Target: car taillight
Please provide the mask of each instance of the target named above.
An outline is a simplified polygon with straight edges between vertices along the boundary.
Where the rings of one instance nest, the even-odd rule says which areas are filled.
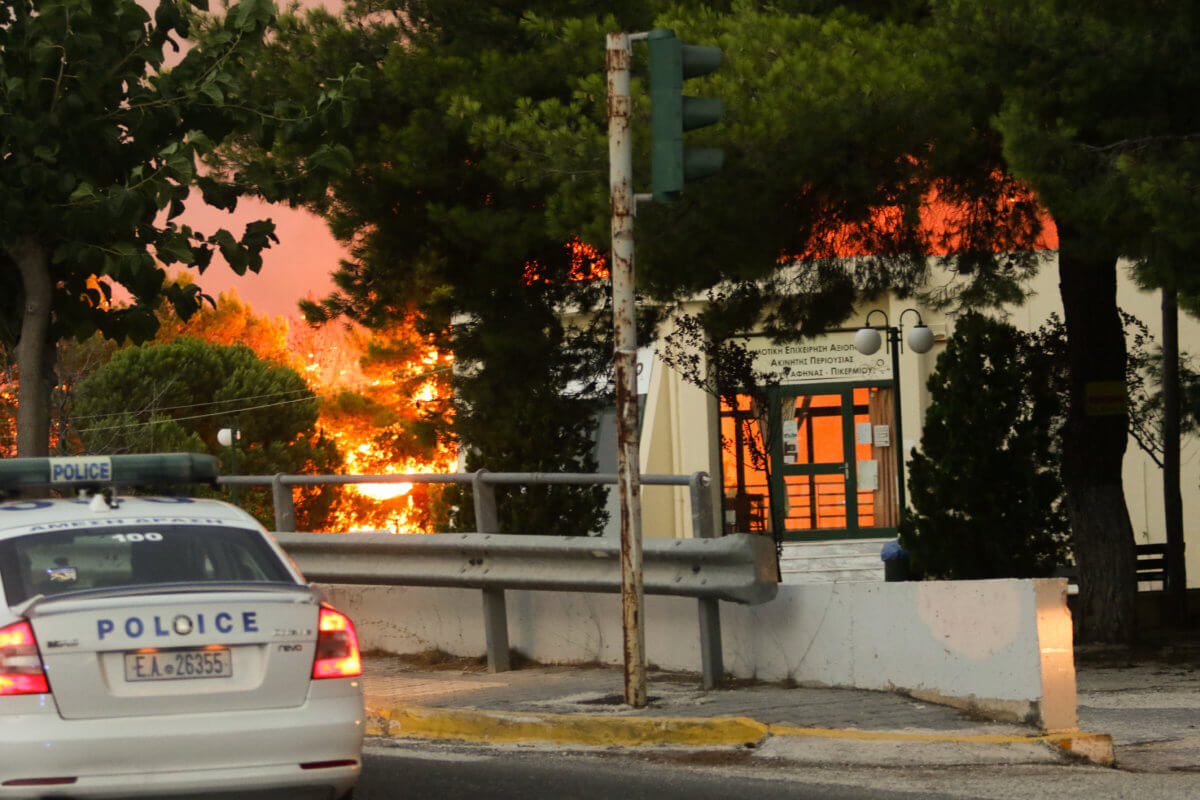
[[[312,676],[314,679],[354,677],[362,674],[362,665],[356,633],[353,625],[349,618],[328,606],[323,605],[319,612],[318,638]]]
[[[50,692],[32,629],[29,623],[24,621],[0,628],[0,695],[38,694]]]

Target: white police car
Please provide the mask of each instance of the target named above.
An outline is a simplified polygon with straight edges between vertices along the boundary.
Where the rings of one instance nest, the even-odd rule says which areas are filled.
[[[0,503],[0,708],[0,798],[82,798],[279,796],[291,799],[348,797],[360,773],[364,716],[359,648],[351,620],[322,602],[269,534],[249,514],[219,501],[169,497],[118,496],[105,489],[79,498],[23,499]],[[101,458],[0,460],[0,489],[39,485],[88,486],[215,481],[216,460],[191,453]]]

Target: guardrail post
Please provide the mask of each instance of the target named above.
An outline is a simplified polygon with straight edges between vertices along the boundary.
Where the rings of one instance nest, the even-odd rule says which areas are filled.
[[[702,666],[702,688],[714,689],[724,674],[721,635],[719,600],[712,598],[698,598],[698,612],[700,632],[700,651]],[[695,472],[690,476],[689,483],[694,538],[714,538],[713,509],[709,475],[704,472]]]
[[[484,628],[489,672],[501,672],[510,670],[509,647],[505,594],[503,589],[488,588],[482,590],[483,594]]]
[[[476,522],[476,531],[482,533],[498,533],[499,529],[494,486],[486,481],[485,476],[489,470],[481,469],[473,473],[472,480],[472,490]]]
[[[510,667],[505,590],[497,588],[482,589],[483,598],[484,628],[489,672],[509,671]],[[480,469],[473,474],[472,485],[477,533],[498,533],[498,519],[494,487],[484,479],[488,470]]]
[[[698,538],[713,538],[715,535],[712,496],[710,489],[711,480],[709,475],[705,472],[694,472],[689,479],[690,500],[693,526],[693,537]]]
[[[279,532],[294,532],[296,528],[296,523],[293,491],[291,485],[284,483],[284,473],[277,473],[272,480],[272,489],[275,523],[275,530]]]
[[[715,689],[724,674],[721,635],[719,600],[714,598],[698,598],[698,604],[700,635],[700,651],[702,666],[702,689]]]

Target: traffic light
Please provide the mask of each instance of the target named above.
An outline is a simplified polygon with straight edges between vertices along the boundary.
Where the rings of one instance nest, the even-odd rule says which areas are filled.
[[[648,34],[652,115],[652,192],[654,201],[667,201],[676,199],[682,191],[685,181],[703,178],[721,169],[724,158],[723,150],[718,148],[684,148],[683,132],[717,123],[722,115],[722,101],[718,98],[683,96],[683,80],[709,74],[720,66],[723,54],[718,47],[684,45],[670,29],[655,29]]]

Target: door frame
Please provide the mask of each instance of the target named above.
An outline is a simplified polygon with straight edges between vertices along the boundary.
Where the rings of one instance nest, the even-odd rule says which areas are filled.
[[[766,387],[768,407],[768,422],[770,471],[769,476],[769,506],[773,528],[784,541],[810,541],[847,539],[888,538],[896,536],[896,527],[861,528],[858,524],[858,472],[856,455],[854,391],[858,389],[895,388],[892,380],[873,381],[778,384]],[[842,434],[844,463],[787,465],[783,461],[783,399],[797,395],[841,395]],[[846,527],[786,531],[783,524],[785,518],[783,501],[786,496],[785,476],[843,474],[845,483],[846,511]]]

